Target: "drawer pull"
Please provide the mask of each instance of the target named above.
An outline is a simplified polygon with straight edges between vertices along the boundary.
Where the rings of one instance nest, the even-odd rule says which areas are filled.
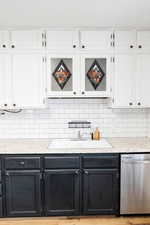
[[[26,162],[22,161],[21,160],[20,165],[24,165],[25,163]]]
[[[88,175],[88,171],[84,171],[85,174]]]
[[[76,170],[75,173],[77,176],[79,174],[79,170]]]

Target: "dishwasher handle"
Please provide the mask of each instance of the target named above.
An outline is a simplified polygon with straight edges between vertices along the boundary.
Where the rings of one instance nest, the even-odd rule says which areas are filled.
[[[122,163],[131,164],[150,164],[150,160],[122,160]]]

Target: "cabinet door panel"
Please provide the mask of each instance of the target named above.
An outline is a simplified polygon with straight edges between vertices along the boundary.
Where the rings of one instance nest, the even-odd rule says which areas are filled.
[[[49,170],[45,172],[45,202],[46,206],[45,210],[46,215],[75,215],[79,213],[79,175],[75,173],[78,173],[78,170]]]
[[[81,44],[81,48],[87,50],[106,50],[104,51],[111,49],[111,32],[109,31],[82,31],[80,32]]]
[[[54,97],[72,97],[72,96],[76,97],[78,93],[78,68],[79,64],[78,62],[78,58],[72,55],[68,54],[64,55],[48,55],[47,58],[47,75],[48,83],[47,81],[48,87],[47,85],[48,94],[49,96]]]
[[[0,33],[0,50],[3,50],[8,49],[9,45],[9,32],[5,30],[1,30]]]
[[[47,31],[47,36],[46,34],[47,40],[47,48],[51,50],[59,50],[59,51],[63,49],[64,51],[68,50],[72,50],[71,51],[77,47],[78,47],[78,33],[74,31],[62,31],[56,30],[58,31]]]
[[[80,78],[81,88],[80,95],[83,97],[109,97],[110,95],[110,78],[112,75],[112,68],[111,57],[107,55],[84,55],[86,56],[81,56],[81,80]]]
[[[150,31],[138,31],[137,34],[137,48],[139,49],[140,53],[141,51],[150,52]]]
[[[11,103],[12,87],[11,70],[10,72],[11,66],[11,57],[7,54],[0,54],[0,107],[3,108],[8,108]],[[7,106],[6,107],[3,105],[7,104]]]
[[[16,104],[16,108],[29,108],[44,107],[43,101],[44,97],[44,70],[43,66],[44,66],[42,59],[43,59],[41,55],[33,54],[15,54],[17,55],[13,55],[12,62],[12,66],[13,86],[13,104]]]
[[[135,96],[134,90],[135,82],[135,72],[136,60],[134,55],[116,55],[115,60],[115,71],[114,90],[114,106],[119,107],[130,107],[134,106]]]
[[[7,216],[29,216],[40,215],[41,213],[41,200],[40,179],[40,172],[38,171],[7,171],[6,174],[6,204]]]
[[[19,49],[28,50],[30,49],[37,50],[42,48],[42,32],[39,30],[15,30],[11,32],[11,49],[14,45],[14,49]]]
[[[133,52],[134,49],[136,49],[136,32],[134,31],[130,31],[131,30],[127,31],[115,31],[115,51],[126,52],[131,51],[129,52]]]
[[[118,212],[118,184],[117,173],[118,173],[116,169],[86,169],[85,171],[84,169],[83,186],[84,190],[83,194],[84,208],[83,210],[84,214],[114,214]]]
[[[150,97],[149,99],[150,93],[150,76],[149,72],[150,60],[150,55],[148,54],[144,54],[146,55],[138,55],[137,58],[137,69],[136,86],[136,106],[149,107],[150,107]]]

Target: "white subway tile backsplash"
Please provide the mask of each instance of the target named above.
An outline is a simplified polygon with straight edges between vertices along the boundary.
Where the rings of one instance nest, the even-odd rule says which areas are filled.
[[[150,136],[150,111],[146,109],[111,109],[109,106],[109,100],[105,99],[48,99],[48,108],[40,110],[25,110],[18,114],[13,114],[7,113],[3,116],[0,117],[0,138],[58,138],[58,137],[62,138],[73,137],[77,136],[77,129],[68,128],[68,122],[72,120],[85,120],[90,121],[92,125],[91,129],[83,129],[83,132],[90,132],[94,128],[98,126],[100,129],[102,136],[115,137],[139,137]]]

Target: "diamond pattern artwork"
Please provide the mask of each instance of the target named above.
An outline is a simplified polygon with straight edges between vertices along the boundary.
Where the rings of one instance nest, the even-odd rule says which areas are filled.
[[[89,70],[87,73],[87,76],[89,80],[94,88],[96,90],[99,85],[100,84],[102,80],[105,75],[104,71],[102,69],[97,61],[98,60],[94,60],[94,61]]]
[[[60,60],[60,61],[55,70],[52,74],[60,88],[63,89],[67,82],[71,76],[72,75],[69,70],[65,64],[63,60]]]

